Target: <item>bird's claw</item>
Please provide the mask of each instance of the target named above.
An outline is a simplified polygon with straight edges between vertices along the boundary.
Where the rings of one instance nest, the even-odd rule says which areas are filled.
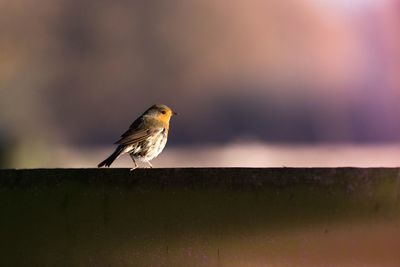
[[[138,166],[136,166],[132,168],[131,167],[130,172],[131,172],[138,168]]]

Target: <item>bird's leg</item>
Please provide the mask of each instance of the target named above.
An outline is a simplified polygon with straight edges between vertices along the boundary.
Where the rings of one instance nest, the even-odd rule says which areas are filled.
[[[146,161],[150,167],[151,168],[153,168],[153,165],[148,161]]]
[[[138,166],[136,162],[132,153],[130,154],[129,154],[134,164],[134,167],[129,170],[132,171],[136,169],[137,167],[138,169]]]

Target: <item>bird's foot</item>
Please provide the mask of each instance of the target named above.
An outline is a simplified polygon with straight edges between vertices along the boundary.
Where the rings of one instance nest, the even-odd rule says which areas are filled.
[[[136,166],[132,168],[131,167],[130,172],[131,172],[138,168],[138,166]]]
[[[148,168],[152,169],[153,167],[153,165],[148,161],[147,160]]]

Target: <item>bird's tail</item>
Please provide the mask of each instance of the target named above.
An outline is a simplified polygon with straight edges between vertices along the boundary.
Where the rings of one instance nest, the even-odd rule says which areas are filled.
[[[100,163],[98,165],[99,168],[104,166],[106,167],[110,167],[113,162],[123,153],[124,149],[122,146],[118,146],[116,149],[110,156]]]

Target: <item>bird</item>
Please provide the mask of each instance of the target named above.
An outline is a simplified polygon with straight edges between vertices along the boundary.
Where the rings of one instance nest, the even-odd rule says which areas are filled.
[[[122,155],[128,153],[133,161],[134,166],[131,171],[139,167],[135,160],[147,163],[153,169],[153,165],[149,162],[158,156],[163,150],[167,142],[169,129],[170,120],[173,115],[177,115],[177,113],[167,106],[163,104],[155,104],[149,108],[131,124],[128,130],[122,134],[119,140],[114,143],[114,144],[118,145],[114,152],[110,156],[100,163],[99,162],[98,167],[110,167],[115,160]]]

